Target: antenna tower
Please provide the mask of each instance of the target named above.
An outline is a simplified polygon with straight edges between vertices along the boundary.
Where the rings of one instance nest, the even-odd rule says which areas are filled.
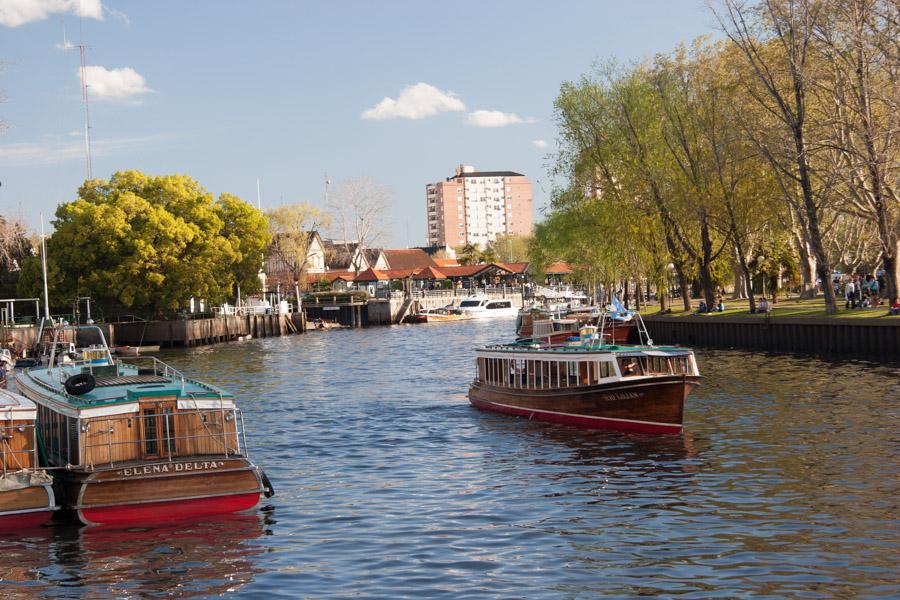
[[[82,41],[78,46],[80,57],[80,75],[85,119],[84,123],[86,160],[86,175],[88,180],[93,179],[92,174],[92,168],[90,126],[90,117],[89,104],[88,85],[86,79],[85,54],[85,46]]]

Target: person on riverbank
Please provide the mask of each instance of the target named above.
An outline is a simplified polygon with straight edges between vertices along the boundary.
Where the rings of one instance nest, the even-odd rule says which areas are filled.
[[[888,316],[900,316],[900,298],[898,298],[889,308]]]
[[[844,293],[845,297],[845,309],[856,308],[857,303],[856,296],[856,275],[854,275],[845,285]]]
[[[757,313],[766,314],[771,311],[771,307],[768,301],[764,295],[758,304],[756,311]]]
[[[725,310],[725,305],[722,296],[718,296],[716,302],[715,308],[716,312],[724,312]]]
[[[880,303],[880,286],[878,280],[871,274],[866,276],[869,297],[872,306],[878,306]]]

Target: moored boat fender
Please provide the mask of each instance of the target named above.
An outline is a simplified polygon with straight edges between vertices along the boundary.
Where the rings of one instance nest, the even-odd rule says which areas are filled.
[[[271,483],[269,479],[263,470],[259,469],[260,478],[264,489],[264,496],[267,498],[272,498],[275,494],[274,488]]]
[[[96,382],[93,376],[87,373],[82,373],[71,376],[65,381],[64,386],[67,393],[71,395],[82,395],[90,392],[95,388]]]

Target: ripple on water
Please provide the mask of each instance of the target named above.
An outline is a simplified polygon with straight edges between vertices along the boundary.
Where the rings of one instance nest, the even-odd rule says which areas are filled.
[[[188,373],[236,392],[241,400],[254,457],[268,473],[278,492],[255,513],[160,529],[108,532],[60,525],[5,542],[0,558],[0,593],[6,596],[213,595],[235,592],[251,596],[473,597],[506,596],[537,598],[647,595],[692,598],[898,596],[897,443],[894,427],[900,390],[897,368],[856,362],[832,363],[807,358],[709,350],[698,353],[705,382],[688,401],[684,436],[643,436],[576,430],[474,411],[465,400],[476,345],[510,338],[511,320],[336,331],[168,353],[166,358]]]

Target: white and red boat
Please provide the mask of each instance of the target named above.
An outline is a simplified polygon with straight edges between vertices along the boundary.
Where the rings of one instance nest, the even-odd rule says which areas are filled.
[[[0,531],[26,529],[42,525],[50,519],[57,508],[51,478],[38,464],[37,441],[35,424],[36,406],[25,397],[5,389],[0,389],[0,459],[2,466],[0,477]]]
[[[37,419],[43,453],[53,471],[55,489],[63,507],[75,511],[82,522],[89,525],[151,525],[212,515],[245,511],[257,505],[261,495],[274,493],[262,470],[248,459],[241,411],[237,408],[233,395],[207,384],[193,380],[153,357],[114,360],[99,328],[91,326],[72,327],[79,339],[89,337],[96,344],[60,355],[55,338],[48,364],[18,373],[17,388],[37,405]]]

